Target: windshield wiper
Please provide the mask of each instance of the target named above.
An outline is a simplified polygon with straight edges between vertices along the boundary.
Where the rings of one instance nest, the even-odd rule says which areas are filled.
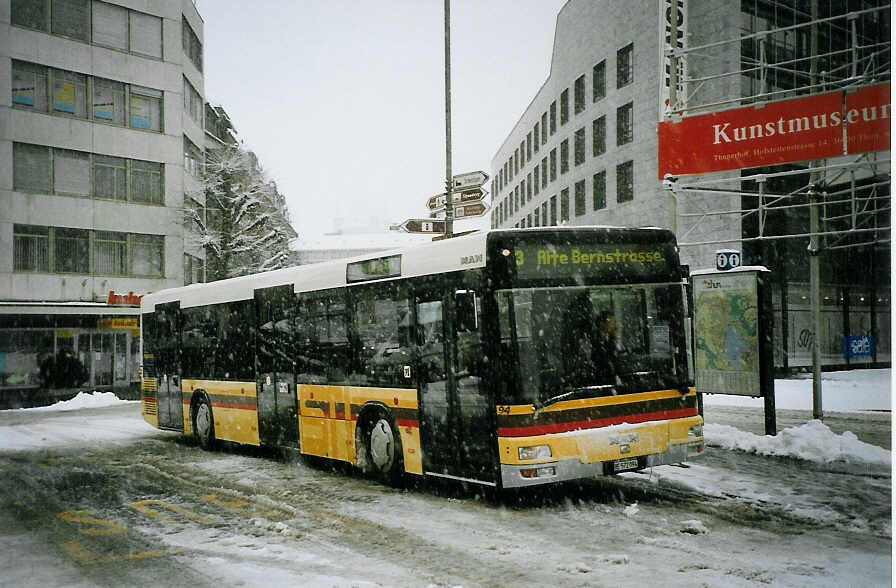
[[[537,412],[548,406],[561,401],[582,398],[587,398],[608,395],[605,393],[609,393],[615,396],[615,389],[613,385],[595,385],[591,386],[581,387],[550,398],[544,401],[537,401],[532,404]]]

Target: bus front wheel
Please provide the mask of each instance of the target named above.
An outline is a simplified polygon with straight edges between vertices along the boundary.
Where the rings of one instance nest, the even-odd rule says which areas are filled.
[[[395,485],[400,482],[403,467],[401,439],[397,430],[389,416],[382,410],[376,410],[373,414],[368,413],[366,418],[359,422],[356,436],[357,458],[358,465],[364,473],[374,476],[388,483]]]
[[[213,447],[215,440],[214,422],[212,413],[212,409],[207,397],[204,394],[199,396],[194,406],[193,413],[193,431],[201,447],[205,449],[209,449]]]

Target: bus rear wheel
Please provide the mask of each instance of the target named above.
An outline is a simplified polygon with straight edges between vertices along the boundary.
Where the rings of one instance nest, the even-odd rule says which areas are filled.
[[[391,419],[383,410],[377,410],[374,415],[369,414],[359,424],[356,436],[356,446],[358,450],[357,462],[362,471],[392,485],[400,484],[403,467],[401,438]]]
[[[214,422],[211,405],[205,395],[200,395],[194,405],[192,422],[194,434],[198,440],[201,447],[205,449],[209,449],[213,447],[215,442]]]

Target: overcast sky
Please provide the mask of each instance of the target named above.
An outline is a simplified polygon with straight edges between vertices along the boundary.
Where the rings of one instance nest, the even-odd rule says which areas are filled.
[[[205,23],[205,100],[224,106],[246,146],[257,154],[265,170],[286,197],[299,236],[314,236],[332,231],[341,218],[346,227],[373,221],[383,226],[426,215],[425,199],[444,190],[445,157],[443,0],[228,0],[197,0],[198,9]],[[452,173],[482,170],[490,174],[490,160],[549,74],[556,16],[566,0],[451,0]],[[457,222],[457,231],[472,227],[475,221]]]

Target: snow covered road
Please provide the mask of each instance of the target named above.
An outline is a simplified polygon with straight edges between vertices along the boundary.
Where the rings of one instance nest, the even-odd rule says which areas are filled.
[[[787,434],[776,440],[762,437],[760,408],[706,404],[708,450],[688,467],[662,466],[646,472],[509,495],[497,503],[455,486],[393,490],[349,472],[308,465],[295,456],[257,449],[231,447],[208,453],[175,434],[155,430],[141,422],[137,403],[90,407],[83,404],[69,411],[0,411],[0,585],[35,586],[220,585],[389,586],[618,586],[661,583],[666,586],[796,586],[891,585],[891,468],[889,451],[866,442],[890,437],[889,413],[832,413],[823,424],[810,422],[811,412],[789,411]]]

